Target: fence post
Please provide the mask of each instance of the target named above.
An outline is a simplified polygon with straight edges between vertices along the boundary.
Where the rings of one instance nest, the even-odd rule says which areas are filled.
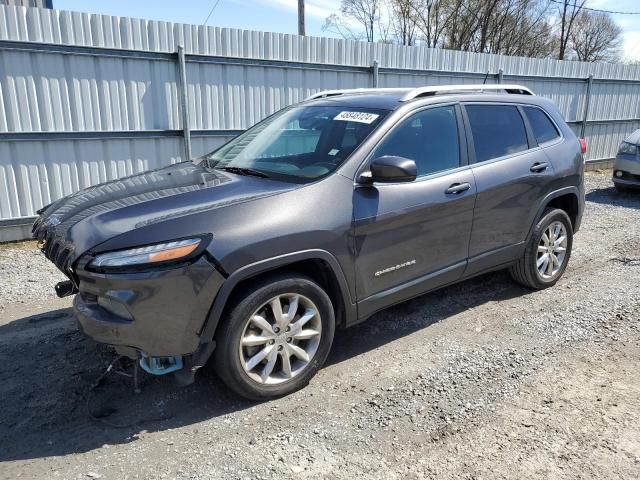
[[[587,86],[585,96],[585,103],[584,110],[583,119],[581,124],[580,137],[584,138],[589,111],[591,97],[591,93],[593,82],[593,74],[590,74],[587,80]]]
[[[188,101],[188,87],[186,75],[186,62],[184,48],[182,45],[178,45],[177,49],[179,76],[181,103],[181,113],[183,129],[184,149],[184,161],[188,161],[192,158],[191,151],[190,122],[189,118]]]
[[[499,69],[497,75],[497,82],[498,84],[502,84],[503,82],[503,69]]]
[[[372,87],[374,88],[378,88],[379,82],[379,68],[378,61],[374,60],[371,68],[372,70]]]

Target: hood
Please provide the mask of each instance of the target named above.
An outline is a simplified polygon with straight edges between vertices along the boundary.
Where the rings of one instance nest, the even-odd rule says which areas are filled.
[[[32,230],[34,238],[43,243],[43,253],[67,275],[71,272],[70,267],[77,258],[88,250],[113,237],[132,230],[179,217],[249,201],[293,189],[296,185],[260,178],[236,175],[216,170],[212,170],[191,162],[183,162],[159,169],[90,187],[56,201],[40,210]]]
[[[640,129],[639,129],[637,130],[636,130],[624,140],[625,142],[637,145],[640,144]]]

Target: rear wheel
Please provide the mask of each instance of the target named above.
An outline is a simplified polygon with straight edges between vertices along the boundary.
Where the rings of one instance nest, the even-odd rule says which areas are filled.
[[[526,247],[523,257],[514,265],[510,269],[511,276],[519,283],[530,288],[541,289],[553,286],[564,273],[571,254],[573,238],[573,231],[572,224],[566,212],[559,209],[547,210],[537,224]]]
[[[289,394],[305,386],[326,360],[332,343],[335,326],[333,306],[326,292],[311,279],[301,276],[275,277],[255,284],[242,298],[237,300],[220,327],[216,336],[217,344],[215,355],[215,365],[216,371],[225,384],[242,396],[254,400],[264,400]]]

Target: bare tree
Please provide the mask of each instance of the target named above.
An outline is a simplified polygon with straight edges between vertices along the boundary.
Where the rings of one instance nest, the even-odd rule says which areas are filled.
[[[387,0],[388,13],[391,21],[391,27],[400,44],[409,46],[415,44],[417,31],[417,19],[415,13],[417,10],[421,10],[424,0]]]
[[[587,0],[562,0],[555,3],[559,3],[558,11],[560,15],[559,45],[558,56],[558,60],[564,60],[566,55],[569,39],[577,17]]]
[[[453,18],[456,13],[456,9],[451,7],[454,2],[443,0],[426,0],[420,5],[414,5],[415,10],[414,14],[416,17],[416,25],[421,34],[421,39],[425,42],[426,46],[434,48],[443,46],[447,29]]]
[[[381,3],[380,14],[378,18],[377,23],[378,41],[382,43],[393,43],[392,24],[389,12],[388,6],[385,2]]]
[[[477,11],[478,4],[482,4],[482,0],[452,0],[449,5],[451,16],[451,20],[445,34],[446,38],[444,47],[449,49],[471,51],[476,51],[475,40],[478,31],[480,18]]]
[[[557,48],[549,20],[550,0],[446,0],[439,3],[439,19],[434,18],[429,21],[433,24],[438,21],[442,27],[438,35],[438,45],[452,49],[488,53],[537,57],[549,57]],[[432,11],[436,11],[432,6]]]
[[[346,38],[355,39],[365,39],[369,42],[374,42],[375,30],[380,18],[381,0],[342,0],[339,14],[333,14],[326,19],[323,29],[333,31]],[[355,30],[353,24],[364,29],[364,35]]]
[[[549,57],[553,52],[556,45],[551,26],[547,20],[550,0],[502,0],[490,21],[485,44],[485,51],[491,53],[532,57]]]
[[[346,38],[388,42],[394,41],[404,45],[414,45],[421,41],[429,47],[498,54],[543,58],[554,57],[561,59],[572,58],[589,61],[614,60],[620,41],[620,29],[607,14],[601,14],[584,9],[586,0],[342,0],[340,12],[327,18],[326,27]]]
[[[341,11],[343,15],[356,21],[364,27],[367,41],[372,42],[374,39],[375,26],[380,16],[380,0],[342,0]]]
[[[583,10],[576,18],[575,23],[575,27],[570,34],[569,39],[569,47],[575,54],[577,60],[589,62],[608,61],[614,61],[618,60],[622,29],[615,23],[609,14]]]
[[[486,52],[491,32],[491,26],[495,16],[498,11],[500,0],[485,0],[480,3],[477,16],[479,29],[476,51],[481,52]]]
[[[348,21],[348,20],[338,14],[334,13],[325,19],[325,22],[322,27],[323,31],[328,31],[348,40],[363,40],[365,35],[362,31],[355,29]]]

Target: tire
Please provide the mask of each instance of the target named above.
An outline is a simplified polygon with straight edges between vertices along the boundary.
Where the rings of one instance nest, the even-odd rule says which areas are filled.
[[[308,277],[297,275],[269,277],[252,285],[231,305],[216,334],[217,347],[214,356],[216,373],[230,389],[249,400],[262,401],[287,395],[304,387],[323,365],[329,353],[333,340],[335,329],[334,308],[328,295],[321,287]],[[289,309],[293,304],[297,306],[293,319],[289,320]],[[281,315],[276,316],[275,299],[280,303]],[[304,360],[300,350],[304,351],[308,358]],[[265,377],[270,367],[272,371]],[[313,309],[317,315],[311,315]]]
[[[523,256],[510,269],[510,274],[514,280],[524,286],[534,289],[543,289],[553,286],[563,274],[569,262],[573,243],[573,230],[571,221],[566,213],[559,209],[547,209],[536,225],[529,239]],[[552,242],[546,242],[542,236],[547,233],[547,239],[552,240],[547,230],[552,226],[554,232],[558,224],[562,225],[560,231],[566,233],[566,240],[552,249],[553,256],[546,255],[549,263],[544,262],[544,251],[539,252],[539,247],[549,251]],[[559,267],[552,261],[554,257],[558,260]],[[541,272],[538,266],[538,261],[542,261],[540,268],[545,271]],[[560,253],[564,253],[560,261]],[[563,237],[559,234],[558,239]]]

